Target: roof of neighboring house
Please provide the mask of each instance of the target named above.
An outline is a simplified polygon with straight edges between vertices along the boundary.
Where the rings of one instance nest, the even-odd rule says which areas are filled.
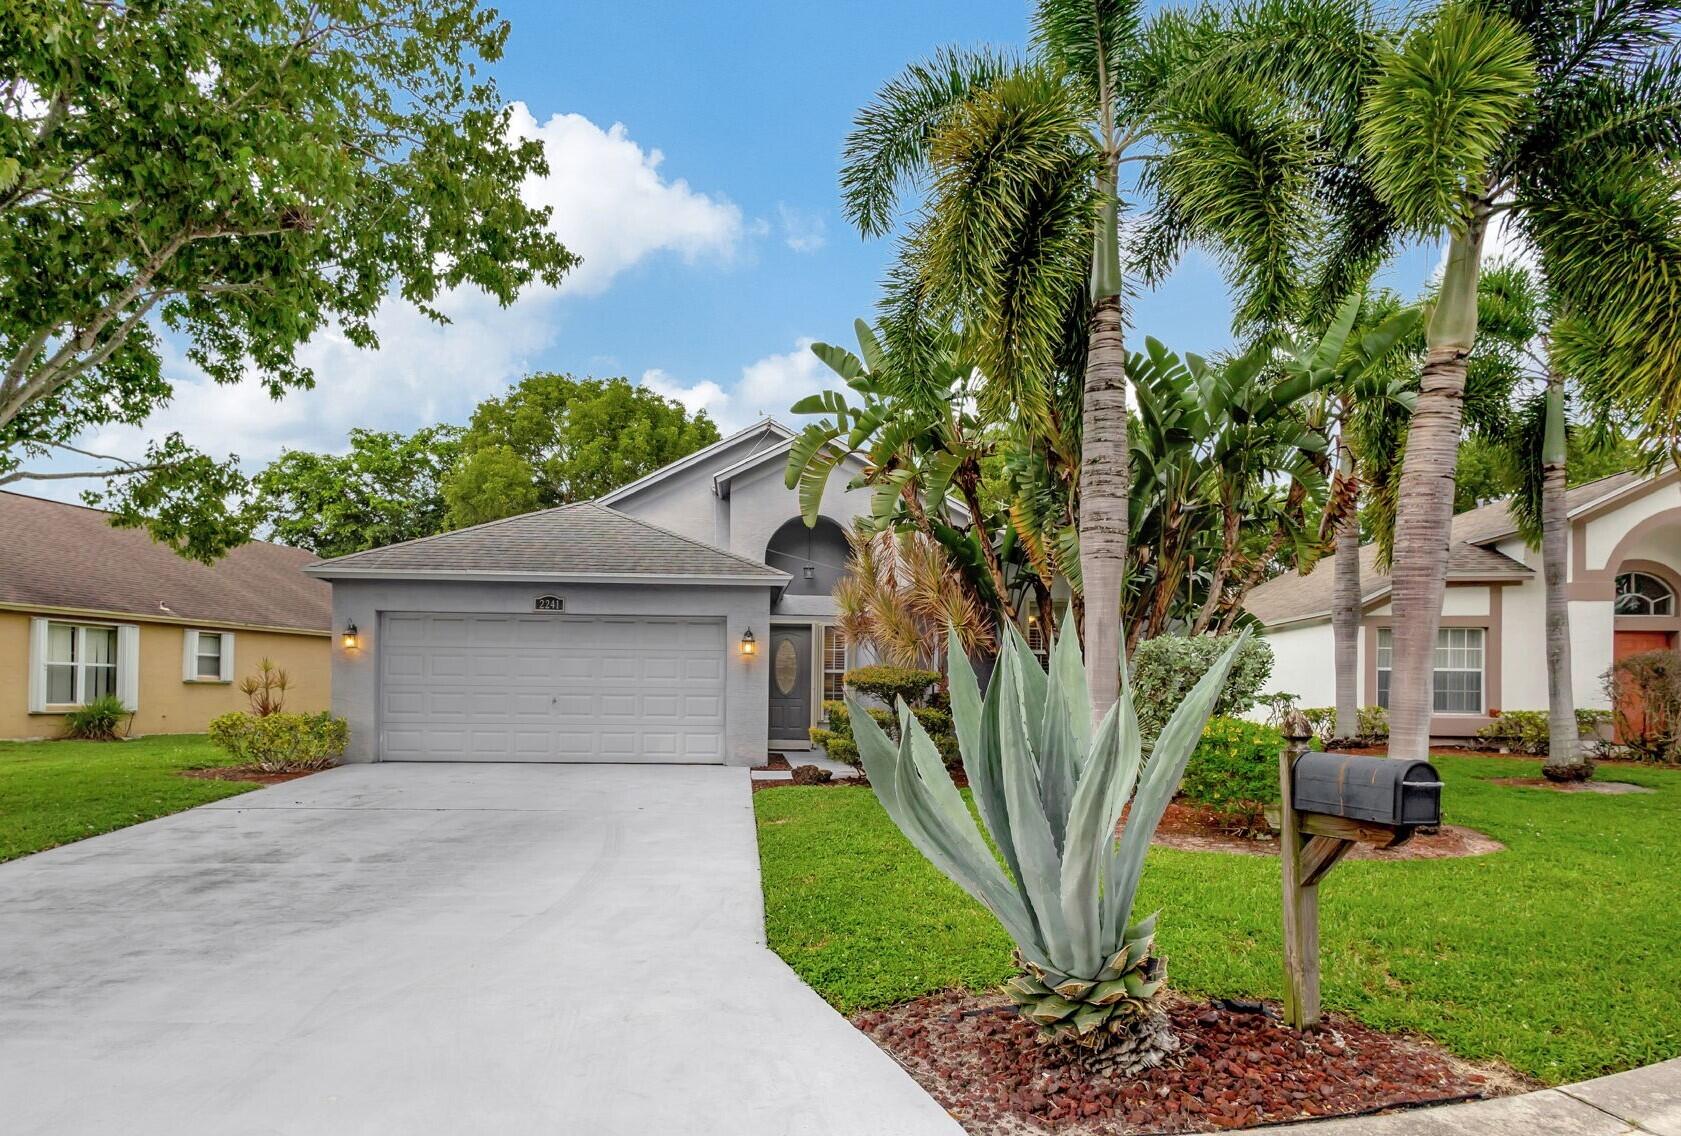
[[[763,564],[592,502],[585,502],[524,514],[463,529],[344,556],[311,566],[310,573],[326,578],[357,577],[427,577],[473,579],[516,579],[734,583],[776,586],[787,582],[790,576]]]
[[[1507,499],[1503,499],[1456,515],[1452,520],[1447,575],[1448,580],[1526,579],[1535,575],[1532,569],[1489,546],[1516,533]],[[1251,589],[1243,606],[1266,627],[1329,616],[1335,571],[1335,555],[1322,558],[1308,574],[1286,573]],[[1658,479],[1640,471],[1626,471],[1579,485],[1567,491],[1567,509],[1572,517],[1653,486]],[[1376,571],[1377,546],[1369,544],[1360,549],[1362,603],[1389,592],[1390,576]]]
[[[183,558],[142,530],[111,527],[109,512],[0,490],[0,605],[121,614],[185,622],[193,621],[326,632],[331,624],[331,588],[301,571],[317,559],[306,551],[263,541],[244,544],[210,566]]]

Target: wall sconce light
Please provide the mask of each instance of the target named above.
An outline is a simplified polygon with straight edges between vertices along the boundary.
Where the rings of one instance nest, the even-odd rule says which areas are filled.
[[[747,629],[744,633],[740,642],[740,652],[745,657],[751,657],[757,654],[757,646],[756,639],[751,629]]]
[[[342,634],[341,641],[344,648],[348,650],[356,650],[359,644],[357,627],[353,622],[349,622]]]

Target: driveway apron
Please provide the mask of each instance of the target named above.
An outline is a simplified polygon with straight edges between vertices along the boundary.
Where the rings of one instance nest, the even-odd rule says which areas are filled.
[[[0,865],[0,1130],[8,1135],[355,1136],[634,1134],[957,1136],[959,1128],[894,1063],[825,1004],[764,946],[761,893],[747,771],[714,767],[448,764],[348,766]]]

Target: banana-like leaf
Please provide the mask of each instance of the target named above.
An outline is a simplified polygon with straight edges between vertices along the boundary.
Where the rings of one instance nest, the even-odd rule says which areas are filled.
[[[865,365],[852,352],[837,346],[821,342],[816,342],[811,345],[812,352],[827,366],[842,378],[849,381],[865,376],[867,372]]]
[[[1107,919],[1109,933],[1118,937],[1126,926],[1149,844],[1194,751],[1239,650],[1247,643],[1249,632],[1242,632],[1182,701],[1161,732],[1142,773],[1122,835],[1111,853],[1106,879]]]
[[[828,419],[807,426],[797,435],[791,447],[785,474],[785,486],[790,489],[794,488],[813,464],[822,464],[826,479],[828,469],[834,464],[827,446],[841,433],[841,429]]]
[[[855,332],[865,364],[872,373],[882,370],[886,360],[885,352],[874,331],[864,319],[856,319],[854,326]]]

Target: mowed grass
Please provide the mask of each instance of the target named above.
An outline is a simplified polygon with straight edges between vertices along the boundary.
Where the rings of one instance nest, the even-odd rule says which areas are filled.
[[[1456,860],[1342,863],[1321,887],[1322,992],[1326,1008],[1348,1011],[1375,1027],[1422,1031],[1468,1059],[1500,1059],[1543,1082],[1562,1083],[1681,1055],[1681,772],[1607,766],[1600,779],[1637,782],[1657,792],[1618,796],[1497,786],[1489,778],[1536,775],[1536,761],[1445,756],[1434,760],[1443,774],[1445,819],[1486,832],[1508,846],[1504,853]],[[983,989],[1009,976],[1010,942],[986,912],[941,876],[903,840],[867,789],[779,788],[755,794],[770,944],[804,979],[843,1012],[876,1006],[955,986]],[[1279,868],[1275,858],[1157,849],[1150,852],[1137,913],[1163,909],[1158,938],[1174,988],[1192,994],[1278,998],[1282,990]]]
[[[258,788],[257,784],[181,777],[179,770],[232,764],[231,760],[204,735],[158,735],[121,742],[70,741],[0,742],[0,862],[158,817]]]

